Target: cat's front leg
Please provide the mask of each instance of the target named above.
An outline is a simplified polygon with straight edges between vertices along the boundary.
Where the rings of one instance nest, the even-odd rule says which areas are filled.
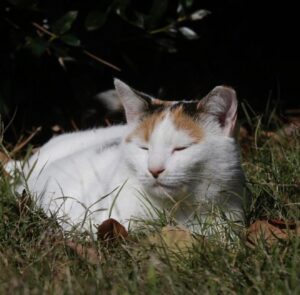
[[[226,210],[216,207],[217,206],[212,206],[211,210],[203,212],[200,211],[196,212],[188,218],[184,220],[180,217],[178,221],[181,225],[182,224],[188,228],[192,233],[210,238],[217,239],[223,241],[227,241],[234,240],[239,237],[240,233],[244,228],[244,214],[242,210]]]

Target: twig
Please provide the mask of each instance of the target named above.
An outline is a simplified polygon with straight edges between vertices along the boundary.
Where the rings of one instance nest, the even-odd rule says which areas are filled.
[[[74,120],[72,119],[71,118],[70,123],[72,127],[75,131],[78,131],[79,129]]]
[[[112,68],[117,71],[121,71],[121,69],[120,68],[105,60],[88,51],[84,49],[83,48],[83,53],[93,59],[107,66]],[[37,22],[32,22],[32,25],[39,30],[48,35],[53,39],[58,38],[58,36],[46,29],[42,26],[36,23]]]
[[[178,19],[171,23],[163,27],[153,30],[148,33],[152,34],[156,34],[159,33],[164,32],[174,27],[180,23],[186,20],[188,18],[186,17],[179,17]]]
[[[5,128],[4,127],[2,131],[1,129],[2,133],[3,135],[10,126],[13,122],[14,118],[15,119],[17,111],[17,108],[16,108],[13,113],[9,121],[6,125]],[[0,118],[1,120],[1,116]]]
[[[105,118],[104,120],[107,126],[111,126],[112,125],[108,118]]]
[[[5,17],[4,20],[15,29],[18,30],[20,29],[20,26],[19,26],[13,22],[8,18]]]
[[[20,150],[28,143],[29,143],[32,138],[40,131],[41,131],[41,129],[43,128],[39,127],[37,128],[24,140],[20,143],[15,146],[13,150],[12,150],[10,154],[13,155],[15,154]]]
[[[39,30],[52,37],[53,38],[57,38],[58,36],[46,29],[42,26],[34,22],[32,22],[32,25],[38,29]]]
[[[99,62],[104,64],[118,71],[120,71],[122,70],[118,67],[102,59],[97,56],[86,50],[83,50],[83,53]]]

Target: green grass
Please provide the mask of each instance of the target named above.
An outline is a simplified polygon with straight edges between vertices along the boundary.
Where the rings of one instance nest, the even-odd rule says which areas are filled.
[[[45,218],[44,214],[35,208],[25,196],[16,196],[11,181],[2,175],[0,182],[0,294],[300,294],[300,238],[294,238],[288,241],[281,241],[269,248],[262,243],[253,250],[247,247],[243,238],[227,243],[223,243],[216,240],[208,240],[205,244],[201,238],[186,252],[167,250],[167,247],[154,246],[146,241],[149,231],[154,228],[159,232],[164,222],[159,222],[140,232],[132,232],[130,240],[112,244],[108,246],[99,242],[90,242],[101,255],[103,261],[99,264],[89,263],[87,259],[78,255],[65,244],[68,239],[84,244],[90,243],[88,238],[82,234],[70,233],[68,237],[62,232],[54,219]],[[252,135],[242,141],[243,164],[248,180],[248,185],[252,198],[252,204],[246,215],[248,224],[261,217],[279,218],[300,220],[300,145],[299,134],[277,138],[266,136],[258,120],[251,125],[255,127]]]

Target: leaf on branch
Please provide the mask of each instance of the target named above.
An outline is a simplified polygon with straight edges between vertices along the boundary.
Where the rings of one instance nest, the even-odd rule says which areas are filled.
[[[194,31],[191,29],[187,27],[181,27],[179,28],[178,29],[178,30],[186,39],[191,40],[195,40],[199,38],[198,34]]]
[[[31,51],[33,55],[40,57],[45,51],[48,47],[49,43],[45,40],[41,38],[37,37],[36,38],[28,37],[26,39],[26,45]]]
[[[195,0],[186,0],[184,1],[183,1],[186,7],[191,7],[193,5],[194,1]]]
[[[148,30],[154,30],[160,24],[161,20],[165,18],[165,14],[167,10],[168,6],[168,0],[155,0],[152,2],[152,6],[150,11],[145,20],[145,24]]]
[[[85,20],[85,26],[88,31],[92,31],[96,30],[100,28],[106,23],[107,19],[107,13],[97,10],[93,11],[91,11],[87,16]]]
[[[69,11],[55,22],[51,27],[52,31],[58,35],[62,35],[68,32],[71,28],[78,15],[78,11]]]
[[[80,46],[81,42],[75,35],[71,34],[67,34],[60,37],[60,38],[65,44],[76,47]]]
[[[211,12],[207,10],[203,9],[199,10],[198,10],[191,14],[190,17],[191,20],[194,21],[200,20],[204,18],[208,15],[212,13]]]

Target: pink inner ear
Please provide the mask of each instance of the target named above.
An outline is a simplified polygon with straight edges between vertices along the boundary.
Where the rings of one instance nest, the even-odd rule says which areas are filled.
[[[233,92],[234,96],[230,97],[227,97],[227,101],[228,105],[230,103],[229,109],[223,113],[225,114],[221,115],[224,117],[223,122],[224,130],[223,128],[224,135],[231,137],[234,137],[235,135],[235,131],[237,116],[237,101],[235,95]]]
[[[237,113],[235,113],[235,115],[231,118],[227,118],[226,121],[228,122],[226,122],[223,130],[224,134],[225,135],[231,137],[235,137],[236,121],[237,117]]]
[[[220,124],[222,131],[225,136],[234,137],[237,115],[237,101],[235,92],[232,88],[224,86],[217,86],[212,90],[204,100],[204,104],[208,107],[209,112],[216,115]]]
[[[115,88],[120,99],[124,107],[127,121],[129,123],[136,122],[145,110],[147,108],[147,104],[145,100],[137,95],[135,91],[129,86],[123,82],[117,79],[114,79]]]

